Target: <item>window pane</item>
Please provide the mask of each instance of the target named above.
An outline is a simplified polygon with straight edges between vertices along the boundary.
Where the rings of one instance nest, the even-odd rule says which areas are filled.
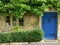
[[[0,15],[0,26],[2,26],[2,17]]]
[[[16,19],[17,18],[13,17],[13,26],[16,26]]]
[[[24,26],[24,23],[23,18],[21,19],[19,19],[19,24],[20,26]]]
[[[9,26],[10,24],[10,16],[7,16],[6,19],[6,25]]]

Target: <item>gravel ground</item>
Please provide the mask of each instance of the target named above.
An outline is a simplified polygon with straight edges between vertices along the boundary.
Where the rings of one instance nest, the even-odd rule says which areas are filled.
[[[30,44],[26,44],[29,45],[60,45],[60,43],[32,43]]]
[[[43,43],[37,42],[33,42],[31,43],[11,43],[10,45],[60,45],[60,43]],[[2,43],[4,44],[0,44],[1,45],[8,45],[10,44],[8,43]]]

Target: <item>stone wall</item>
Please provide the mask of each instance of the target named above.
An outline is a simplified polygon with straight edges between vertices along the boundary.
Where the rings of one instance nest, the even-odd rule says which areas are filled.
[[[27,14],[24,15],[23,20],[23,24],[25,25],[19,27],[21,28],[19,29],[24,30],[30,30],[38,27],[39,25],[39,20],[38,16],[27,13]],[[9,32],[14,30],[12,29],[16,26],[13,25],[13,16],[10,15],[10,25],[8,26],[6,26],[6,17],[0,16],[0,32],[4,32],[2,31],[6,32],[5,31]],[[19,20],[20,19],[16,18],[16,25],[19,25]],[[7,29],[8,28],[10,29]]]
[[[24,29],[30,30],[31,29],[38,28],[39,22],[39,18],[35,15],[30,14],[26,14],[24,17]]]
[[[58,13],[58,31],[57,29],[58,33],[57,36],[58,36],[58,40],[60,40],[60,13]]]

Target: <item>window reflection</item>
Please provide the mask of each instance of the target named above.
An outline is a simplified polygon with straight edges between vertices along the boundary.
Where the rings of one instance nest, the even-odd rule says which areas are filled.
[[[21,19],[19,19],[19,24],[20,26],[24,26],[24,23],[23,18]]]
[[[17,18],[13,17],[13,26],[16,26],[16,19]]]
[[[6,26],[9,26],[10,24],[10,16],[6,16]]]

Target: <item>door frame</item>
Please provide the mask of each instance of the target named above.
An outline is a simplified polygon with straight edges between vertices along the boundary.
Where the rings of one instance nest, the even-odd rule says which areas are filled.
[[[57,14],[57,32],[56,32],[56,36],[58,33],[57,33],[58,32],[58,14]],[[40,22],[41,23],[40,25],[42,29],[42,17],[40,18],[41,21]],[[57,12],[52,12],[52,13],[57,13]],[[46,12],[46,13],[50,13],[50,12]],[[55,40],[57,39],[58,35]],[[45,12],[44,12],[45,13]]]

